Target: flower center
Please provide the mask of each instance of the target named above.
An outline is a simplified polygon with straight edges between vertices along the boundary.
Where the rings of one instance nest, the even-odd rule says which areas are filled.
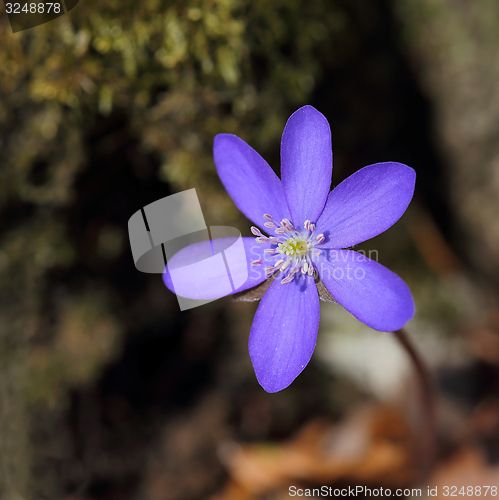
[[[288,256],[302,256],[308,252],[308,248],[307,243],[305,240],[298,238],[289,238],[286,242],[278,244],[276,251],[280,253],[284,254]]]
[[[260,259],[252,262],[251,265],[256,266],[261,265],[264,261],[271,261],[277,258],[272,265],[265,268],[267,276],[273,275],[275,271],[288,274],[281,280],[282,284],[288,283],[294,279],[300,272],[304,275],[313,276],[316,274],[313,263],[313,256],[320,254],[321,249],[314,247],[324,242],[325,238],[324,234],[314,235],[315,229],[315,224],[307,220],[304,224],[303,230],[297,230],[294,226],[288,219],[283,219],[279,224],[271,215],[265,214],[263,217],[265,221],[264,225],[266,228],[273,229],[276,235],[268,237],[263,235],[259,229],[255,227],[251,228],[252,233],[257,236],[256,241],[259,243],[264,243],[271,242],[272,248],[264,249],[265,259]]]

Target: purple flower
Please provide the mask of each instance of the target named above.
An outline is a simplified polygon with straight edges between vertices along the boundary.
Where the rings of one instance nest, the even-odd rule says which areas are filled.
[[[376,330],[393,331],[400,329],[414,314],[414,304],[409,288],[399,277],[378,263],[348,248],[384,232],[402,216],[412,198],[415,184],[415,171],[402,163],[389,162],[374,164],[359,170],[329,192],[332,172],[331,132],[326,118],[312,106],[303,106],[290,117],[283,133],[281,145],[281,181],[260,155],[240,138],[229,134],[217,135],[214,142],[214,157],[219,177],[239,210],[258,227],[251,227],[257,243],[251,238],[243,238],[248,260],[249,278],[237,292],[256,286],[270,277],[274,277],[263,297],[256,312],[249,339],[249,352],[258,381],[267,392],[276,392],[288,387],[307,365],[315,348],[320,316],[318,284],[325,286],[331,297],[362,322]],[[217,297],[216,282],[209,290],[192,287],[190,298]],[[167,269],[163,278],[168,288],[173,289]]]

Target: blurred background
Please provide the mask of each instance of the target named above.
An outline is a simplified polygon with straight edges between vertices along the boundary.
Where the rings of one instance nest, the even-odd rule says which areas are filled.
[[[2,4],[0,18],[0,499],[96,500],[238,500],[290,498],[288,487],[355,486],[403,488],[441,486],[498,485],[499,457],[499,3],[495,0],[151,0],[83,0],[69,14],[39,27],[13,34]],[[364,165],[391,160],[406,163],[418,172],[416,195],[406,214],[393,228],[358,248],[378,250],[378,261],[399,274],[412,288],[418,310],[407,329],[435,377],[438,400],[438,463],[423,479],[415,456],[421,428],[418,392],[407,356],[391,334],[371,331],[336,304],[323,304],[318,346],[309,366],[287,390],[267,395],[256,381],[247,352],[249,330],[257,304],[223,299],[181,314],[175,296],[164,287],[160,276],[136,272],[128,243],[127,221],[136,210],[164,196],[195,186],[208,225],[233,225],[249,236],[250,223],[239,214],[217,178],[211,151],[215,133],[235,133],[247,141],[279,172],[279,139],[289,114],[308,103],[323,112],[332,126],[334,156],[333,186]]]

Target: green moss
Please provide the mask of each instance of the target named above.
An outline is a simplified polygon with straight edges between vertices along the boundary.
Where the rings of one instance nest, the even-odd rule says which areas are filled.
[[[162,165],[157,176],[172,185],[173,191],[197,186],[207,220],[225,224],[239,217],[216,176],[211,153],[213,136],[221,131],[238,134],[264,153],[275,149],[287,116],[310,98],[324,68],[332,66],[348,45],[348,16],[341,4],[327,0],[312,2],[301,0],[182,0],[108,1],[84,0],[68,15],[33,29],[12,35],[5,16],[0,21],[0,93],[9,98],[0,100],[0,210],[10,218],[0,232],[0,333],[2,366],[0,376],[11,389],[2,396],[2,405],[16,410],[16,415],[0,413],[0,428],[9,428],[6,419],[14,419],[22,426],[17,443],[0,444],[0,456],[9,458],[11,448],[26,450],[30,408],[61,404],[69,388],[90,382],[113,355],[121,327],[110,315],[108,291],[101,296],[102,307],[92,323],[85,323],[94,310],[85,292],[70,294],[66,305],[52,309],[53,318],[47,318],[46,303],[62,290],[50,288],[51,274],[73,268],[78,253],[68,232],[66,213],[77,196],[76,181],[91,161],[87,145],[88,132],[105,117],[118,111],[143,150],[156,156]],[[20,492],[27,497],[29,461],[20,450],[17,473],[0,478],[0,483],[14,485],[0,495],[13,497]],[[123,250],[123,233],[110,230],[97,237],[97,256],[111,263]],[[0,458],[0,470],[9,470]]]

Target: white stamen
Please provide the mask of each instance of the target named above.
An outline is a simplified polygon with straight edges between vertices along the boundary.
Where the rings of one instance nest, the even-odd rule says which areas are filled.
[[[282,285],[288,283],[298,276],[318,276],[313,264],[314,256],[320,256],[322,250],[315,246],[325,241],[325,237],[323,233],[313,236],[317,225],[308,220],[303,223],[304,229],[296,229],[287,218],[282,219],[280,223],[269,214],[264,214],[265,227],[274,230],[276,236],[266,236],[255,226],[251,226],[251,231],[256,237],[257,243],[269,243],[276,246],[272,248],[265,248],[263,253],[267,256],[275,256],[277,260],[271,265],[267,264],[265,271],[267,278],[276,272],[283,273]],[[267,257],[250,262],[252,266],[258,266],[265,262]]]
[[[266,266],[265,271],[266,276],[268,276],[272,274],[275,270],[275,268],[273,267],[267,267]]]

